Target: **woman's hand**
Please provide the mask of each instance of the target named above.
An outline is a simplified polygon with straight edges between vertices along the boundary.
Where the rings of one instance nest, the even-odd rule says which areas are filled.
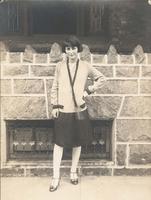
[[[52,112],[52,117],[54,118],[58,118],[59,114],[59,109],[57,108],[58,109],[53,109]]]

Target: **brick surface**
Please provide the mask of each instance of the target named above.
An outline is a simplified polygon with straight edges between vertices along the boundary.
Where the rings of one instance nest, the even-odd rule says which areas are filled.
[[[95,96],[91,96],[86,98],[86,103],[88,106],[88,108],[89,114],[92,119],[109,118],[115,118],[119,109],[121,102],[122,98],[120,97],[107,97]]]
[[[102,74],[106,77],[113,77],[113,66],[101,66],[93,65],[94,67],[102,73],[104,73]]]
[[[20,177],[24,176],[24,169],[22,168],[15,167],[12,167],[8,168],[2,168],[1,171],[1,176],[4,177]]]
[[[130,156],[129,160],[130,164],[143,164],[141,165],[151,164],[151,144],[136,144],[134,145],[130,145]]]
[[[107,63],[110,64],[114,64],[118,62],[117,56],[117,52],[114,46],[112,44],[109,48],[109,49],[107,53]]]
[[[94,175],[97,176],[111,176],[112,170],[113,169],[107,168],[82,168],[81,171],[82,175],[87,176],[93,175],[92,176]]]
[[[46,119],[47,117],[46,112],[45,97],[29,97],[25,96],[27,97],[2,97],[1,99],[2,111],[2,115],[4,118],[23,119]]]
[[[139,66],[116,66],[116,76],[119,77],[138,77],[139,75]]]
[[[120,116],[131,117],[151,117],[151,97],[144,97],[146,96],[142,97],[138,96],[139,97],[125,97],[124,103],[121,111]]]
[[[136,94],[137,92],[137,81],[135,80],[108,80],[105,84],[101,89],[97,90],[97,93],[108,94]]]
[[[126,145],[122,145],[124,144],[120,145],[117,145],[117,153],[116,151],[117,155],[117,165],[125,165],[126,161]]]
[[[124,142],[140,141],[145,142],[150,142],[151,140],[151,120],[132,120],[126,120],[122,119],[124,120],[117,120],[117,141]]]
[[[114,169],[114,175],[117,176],[124,176],[122,175],[129,176],[151,176],[151,168],[147,169],[141,168],[137,168],[129,169],[131,168],[125,169],[127,168],[124,168],[120,169]]]
[[[28,66],[26,65],[5,65],[7,66],[3,66],[3,75],[6,76],[28,76]]]
[[[91,60],[91,53],[89,47],[87,45],[83,44],[83,46],[82,44],[83,50],[80,54],[80,59],[85,61],[90,62]]]
[[[33,61],[33,53],[27,52],[25,53],[23,53],[23,62],[32,63]]]
[[[7,79],[2,79],[1,82],[1,88],[0,88],[1,90],[1,94],[10,94],[11,92],[11,80]]]
[[[44,92],[44,81],[41,79],[33,80],[35,79],[31,80],[33,79],[25,79],[27,80],[23,79],[25,80],[14,80],[14,93],[18,93],[23,94],[21,93],[28,94],[32,93],[35,94],[43,94]]]
[[[50,95],[51,95],[51,90],[53,82],[53,80],[51,79],[47,79],[46,82],[46,86],[47,94]]]
[[[47,54],[35,54],[35,62],[38,63],[47,63]]]
[[[151,65],[149,66],[142,66],[142,76],[145,77],[151,77]]]
[[[120,55],[119,60],[120,58],[120,63],[127,64],[133,64],[133,56],[131,55]]]
[[[40,168],[30,168],[26,169],[26,176],[29,177],[27,176],[32,177],[36,177],[34,176],[42,177],[46,177],[50,176],[48,177],[52,176],[53,172],[52,168],[42,168],[38,167]]]
[[[47,65],[49,66],[38,65],[34,65],[32,66],[31,67],[31,75],[34,76],[53,76],[55,72],[55,66],[51,66]]]
[[[7,55],[7,53],[5,52],[0,52],[0,62],[2,62],[6,61]]]
[[[143,93],[149,93],[147,94],[151,93],[151,80],[141,80],[140,83],[140,92]]]
[[[17,52],[14,53],[10,52],[9,55],[9,62],[12,63],[20,63],[21,61],[21,53]]]

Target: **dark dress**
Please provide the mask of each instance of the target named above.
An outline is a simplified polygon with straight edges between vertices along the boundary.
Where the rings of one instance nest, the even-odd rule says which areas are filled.
[[[75,147],[82,146],[88,144],[92,142],[92,128],[91,124],[87,110],[86,110],[79,112],[80,116],[80,120],[78,116],[77,118],[77,113],[67,113],[59,112],[59,117],[55,119],[54,128],[54,143],[60,146],[65,147]]]

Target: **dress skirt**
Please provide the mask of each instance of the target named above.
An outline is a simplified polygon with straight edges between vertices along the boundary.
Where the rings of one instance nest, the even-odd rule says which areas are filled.
[[[80,112],[78,117],[77,118],[77,113],[69,113],[59,112],[59,116],[54,121],[54,133],[53,142],[58,145],[62,147],[76,147],[86,145],[91,143],[93,138],[92,135],[92,127],[91,122],[89,119],[88,111],[86,110]]]

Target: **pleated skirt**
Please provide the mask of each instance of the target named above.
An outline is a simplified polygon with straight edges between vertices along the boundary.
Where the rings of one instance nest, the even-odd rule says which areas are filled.
[[[76,147],[86,145],[91,143],[93,138],[92,133],[92,127],[91,122],[89,118],[88,111],[86,110],[79,112],[80,117],[77,117],[77,113],[67,113],[59,112],[59,116],[54,121],[54,133],[53,142],[58,145],[64,147]]]

